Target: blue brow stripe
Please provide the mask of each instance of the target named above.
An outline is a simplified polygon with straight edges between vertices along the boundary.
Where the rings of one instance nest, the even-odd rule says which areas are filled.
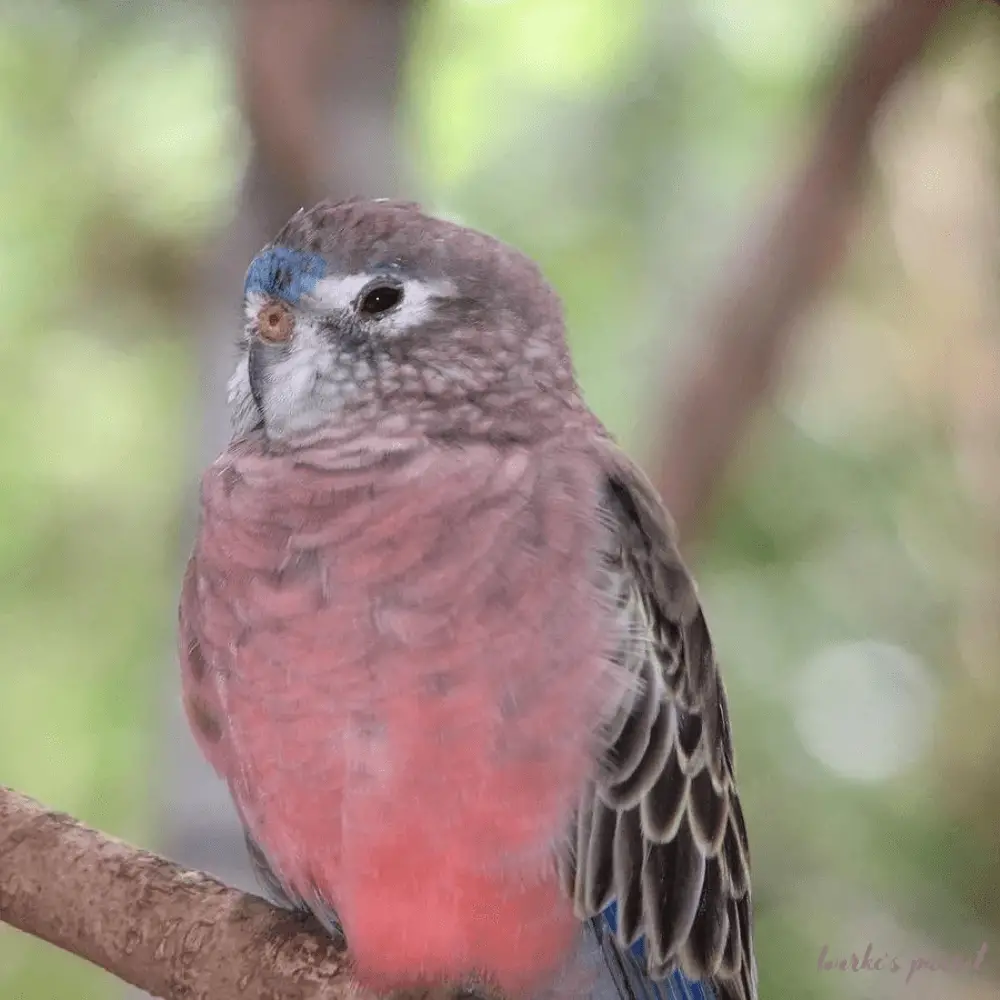
[[[246,276],[244,294],[254,292],[283,299],[292,304],[297,303],[302,296],[309,293],[326,273],[326,262],[322,255],[283,247],[274,247],[263,251],[251,262]]]

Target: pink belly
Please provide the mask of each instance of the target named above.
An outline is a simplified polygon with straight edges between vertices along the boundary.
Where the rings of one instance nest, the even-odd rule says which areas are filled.
[[[446,844],[393,838],[383,833],[354,853],[369,874],[343,879],[345,923],[360,978],[379,988],[403,984],[418,978],[433,980],[462,978],[475,970],[488,970],[505,992],[515,996],[545,982],[565,960],[577,928],[570,904],[562,894],[553,871],[542,877],[536,872],[495,872],[474,867],[475,847],[462,841]]]
[[[511,995],[525,994],[552,977],[569,954],[579,925],[557,879],[555,857],[568,835],[574,800],[593,767],[588,734],[579,726],[574,734],[560,733],[560,715],[526,709],[516,729],[501,720],[499,693],[488,684],[465,683],[446,695],[428,691],[409,655],[409,675],[390,662],[383,664],[385,676],[410,680],[393,696],[364,698],[375,710],[341,710],[351,699],[330,699],[336,710],[286,706],[276,714],[260,701],[238,710],[245,761],[256,761],[249,772],[243,812],[279,875],[307,900],[319,897],[340,916],[360,980],[382,988],[463,977],[485,970]],[[504,739],[512,727],[513,747]]]

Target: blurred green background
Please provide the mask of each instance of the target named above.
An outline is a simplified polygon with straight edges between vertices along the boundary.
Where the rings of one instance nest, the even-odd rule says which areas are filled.
[[[797,327],[777,395],[758,412],[691,551],[730,689],[742,792],[752,843],[762,998],[994,997],[1000,989],[1000,330],[1000,12],[986,4],[959,5],[880,111],[846,262]],[[202,392],[222,400],[224,381],[204,365],[199,292],[215,246],[242,211],[241,183],[255,143],[241,110],[239,21],[231,5],[7,2],[0,24],[0,781],[140,845],[163,845],[162,700],[178,698],[170,649],[181,562],[188,539]],[[578,371],[592,405],[637,457],[655,456],[671,398],[701,335],[702,304],[724,284],[758,205],[773,197],[808,145],[841,50],[872,3],[846,0],[423,0],[406,23],[397,118],[403,190],[432,208],[499,235],[535,256],[565,298]],[[89,1000],[122,992],[106,974],[0,925],[0,997],[16,1000]],[[993,946],[978,976],[819,973],[816,958],[872,949],[905,959],[947,952],[973,955],[985,940]],[[238,302],[239,278],[222,292]]]

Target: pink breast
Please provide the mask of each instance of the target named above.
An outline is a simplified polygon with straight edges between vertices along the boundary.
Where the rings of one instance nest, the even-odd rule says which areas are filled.
[[[524,705],[516,725],[505,717],[505,689],[547,666],[514,638],[488,662],[480,651],[490,649],[482,621],[469,625],[465,641],[380,655],[371,673],[351,658],[359,631],[340,649],[340,665],[303,658],[282,692],[267,694],[237,685],[229,687],[234,742],[244,766],[243,811],[275,866],[306,900],[316,893],[339,913],[360,975],[376,985],[399,985],[417,977],[434,980],[488,968],[510,992],[518,992],[554,972],[572,944],[577,923],[555,877],[555,851],[567,835],[576,795],[593,768],[590,733],[578,725],[577,713],[550,691],[542,702]],[[339,678],[336,693],[313,694],[318,687],[331,687],[331,676]],[[315,669],[325,675],[323,686],[306,682]],[[441,676],[453,676],[451,688],[443,689]]]
[[[313,582],[299,580],[300,599],[268,599],[256,572],[219,581],[218,599],[237,609],[244,628],[234,647],[222,691],[233,757],[227,776],[246,822],[281,878],[307,900],[321,899],[341,917],[359,976],[374,985],[390,987],[487,971],[512,995],[531,990],[556,971],[570,950],[578,925],[556,879],[555,852],[564,845],[577,796],[596,765],[596,730],[620,693],[606,654],[614,638],[594,584],[594,553],[602,541],[586,475],[571,476],[557,466],[511,466],[508,498],[483,503],[484,488],[500,489],[495,456],[480,469],[464,458],[455,492],[462,502],[449,510],[428,475],[415,487],[370,501],[361,529],[344,530],[309,506]]]

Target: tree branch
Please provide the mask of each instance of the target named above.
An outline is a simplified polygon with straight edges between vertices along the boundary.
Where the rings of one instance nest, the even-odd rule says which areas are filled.
[[[709,298],[697,353],[668,412],[658,423],[666,429],[655,466],[657,482],[684,539],[696,535],[754,415],[770,395],[799,320],[831,278],[845,253],[876,113],[893,86],[917,60],[938,23],[955,0],[887,0],[877,6],[849,44],[827,108],[806,161],[782,193],[777,205],[758,223],[760,234],[743,258],[725,270],[723,282]]]
[[[309,918],[274,907],[261,898],[231,889],[209,876],[189,870],[86,827],[64,814],[48,810],[33,800],[0,785],[0,920],[89,961],[131,984],[167,1000],[353,1000],[371,996],[352,982],[346,955],[323,929]],[[432,993],[421,991],[406,996],[445,1000],[469,994],[445,989]]]

